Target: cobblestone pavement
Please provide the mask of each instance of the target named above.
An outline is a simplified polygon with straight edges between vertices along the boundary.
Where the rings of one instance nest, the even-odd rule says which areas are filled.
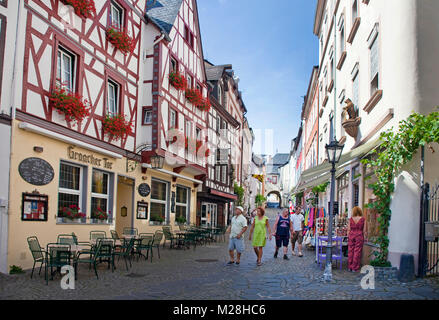
[[[241,260],[241,264],[228,266],[227,243],[221,241],[187,250],[171,250],[167,248],[160,251],[161,260],[154,251],[153,262],[142,260],[133,262],[133,267],[127,272],[123,261],[117,262],[117,268],[113,273],[103,264],[99,266],[99,280],[94,276],[94,272],[83,265],[80,268],[75,290],[61,290],[59,274],[46,287],[43,274],[30,279],[30,270],[26,274],[9,276],[0,275],[0,299],[117,299],[121,300],[148,299],[209,299],[213,300],[236,299],[282,299],[297,300],[320,299],[354,299],[359,300],[382,299],[439,299],[439,278],[433,278],[418,280],[405,284],[398,281],[377,282],[375,290],[362,290],[360,286],[361,274],[347,273],[345,264],[342,271],[334,268],[332,283],[323,283],[322,278],[323,270],[314,262],[315,252],[310,250],[304,250],[304,258],[290,256],[290,261],[273,258],[274,248],[274,240],[268,241],[264,254],[262,266],[256,267],[256,257],[247,239],[246,251]],[[269,210],[268,214],[272,223],[276,210]]]

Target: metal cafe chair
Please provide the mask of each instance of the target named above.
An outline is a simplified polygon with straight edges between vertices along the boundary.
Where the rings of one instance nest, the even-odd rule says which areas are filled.
[[[32,279],[36,263],[41,263],[39,271],[39,276],[41,273],[42,266],[46,263],[46,251],[43,250],[40,245],[37,237],[36,236],[32,236],[27,238],[27,241],[34,261],[32,270],[31,275],[31,279]]]
[[[55,272],[60,270],[63,266],[71,264],[72,260],[71,244],[47,243],[46,255],[45,274],[46,281],[46,285],[48,285],[48,272],[50,267],[50,272],[51,278],[53,281],[53,275],[54,273],[53,268],[57,268]]]
[[[138,230],[137,228],[125,227],[123,230],[123,235],[130,236],[137,236],[138,234]]]

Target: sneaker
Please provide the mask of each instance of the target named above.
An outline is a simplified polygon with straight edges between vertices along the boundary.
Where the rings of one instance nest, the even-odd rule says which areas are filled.
[[[295,251],[292,251],[292,256],[296,256],[296,255]]]
[[[274,258],[277,258],[278,256],[278,252],[275,252],[274,254]]]
[[[286,254],[283,256],[284,261],[285,260],[289,260],[289,259]]]
[[[235,263],[231,261],[230,261],[226,264],[229,265],[233,265]]]
[[[303,257],[303,255],[300,251],[298,256],[300,257]]]

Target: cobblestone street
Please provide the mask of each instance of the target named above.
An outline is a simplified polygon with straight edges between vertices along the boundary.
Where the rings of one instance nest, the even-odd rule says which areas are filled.
[[[54,281],[49,281],[49,286],[45,286],[44,275],[36,276],[31,280],[29,271],[22,275],[0,276],[0,299],[165,299],[290,299],[294,300],[311,299],[439,299],[439,278],[421,279],[408,284],[403,284],[397,281],[387,282],[377,282],[375,290],[362,290],[360,286],[361,274],[354,274],[347,272],[345,266],[342,271],[334,268],[334,282],[326,285],[321,279],[323,272],[314,261],[314,251],[305,250],[303,258],[293,257],[288,261],[273,258],[274,240],[267,244],[262,266],[256,267],[256,259],[249,242],[246,243],[246,251],[242,258],[240,265],[227,266],[227,243],[219,242],[186,250],[169,250],[167,247],[161,251],[161,259],[157,258],[156,251],[152,262],[142,260],[133,262],[133,267],[127,272],[123,261],[119,261],[114,273],[106,269],[106,263],[99,266],[99,280],[94,276],[94,272],[85,266],[81,266],[75,290],[62,290],[60,286],[60,275],[56,276]],[[272,224],[276,211],[268,209]]]

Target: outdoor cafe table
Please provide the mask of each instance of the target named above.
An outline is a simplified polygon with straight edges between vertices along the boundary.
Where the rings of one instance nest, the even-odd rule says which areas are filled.
[[[177,241],[177,248],[184,248],[185,246],[185,237],[187,233],[186,231],[176,231],[175,234],[176,234],[178,238]]]

